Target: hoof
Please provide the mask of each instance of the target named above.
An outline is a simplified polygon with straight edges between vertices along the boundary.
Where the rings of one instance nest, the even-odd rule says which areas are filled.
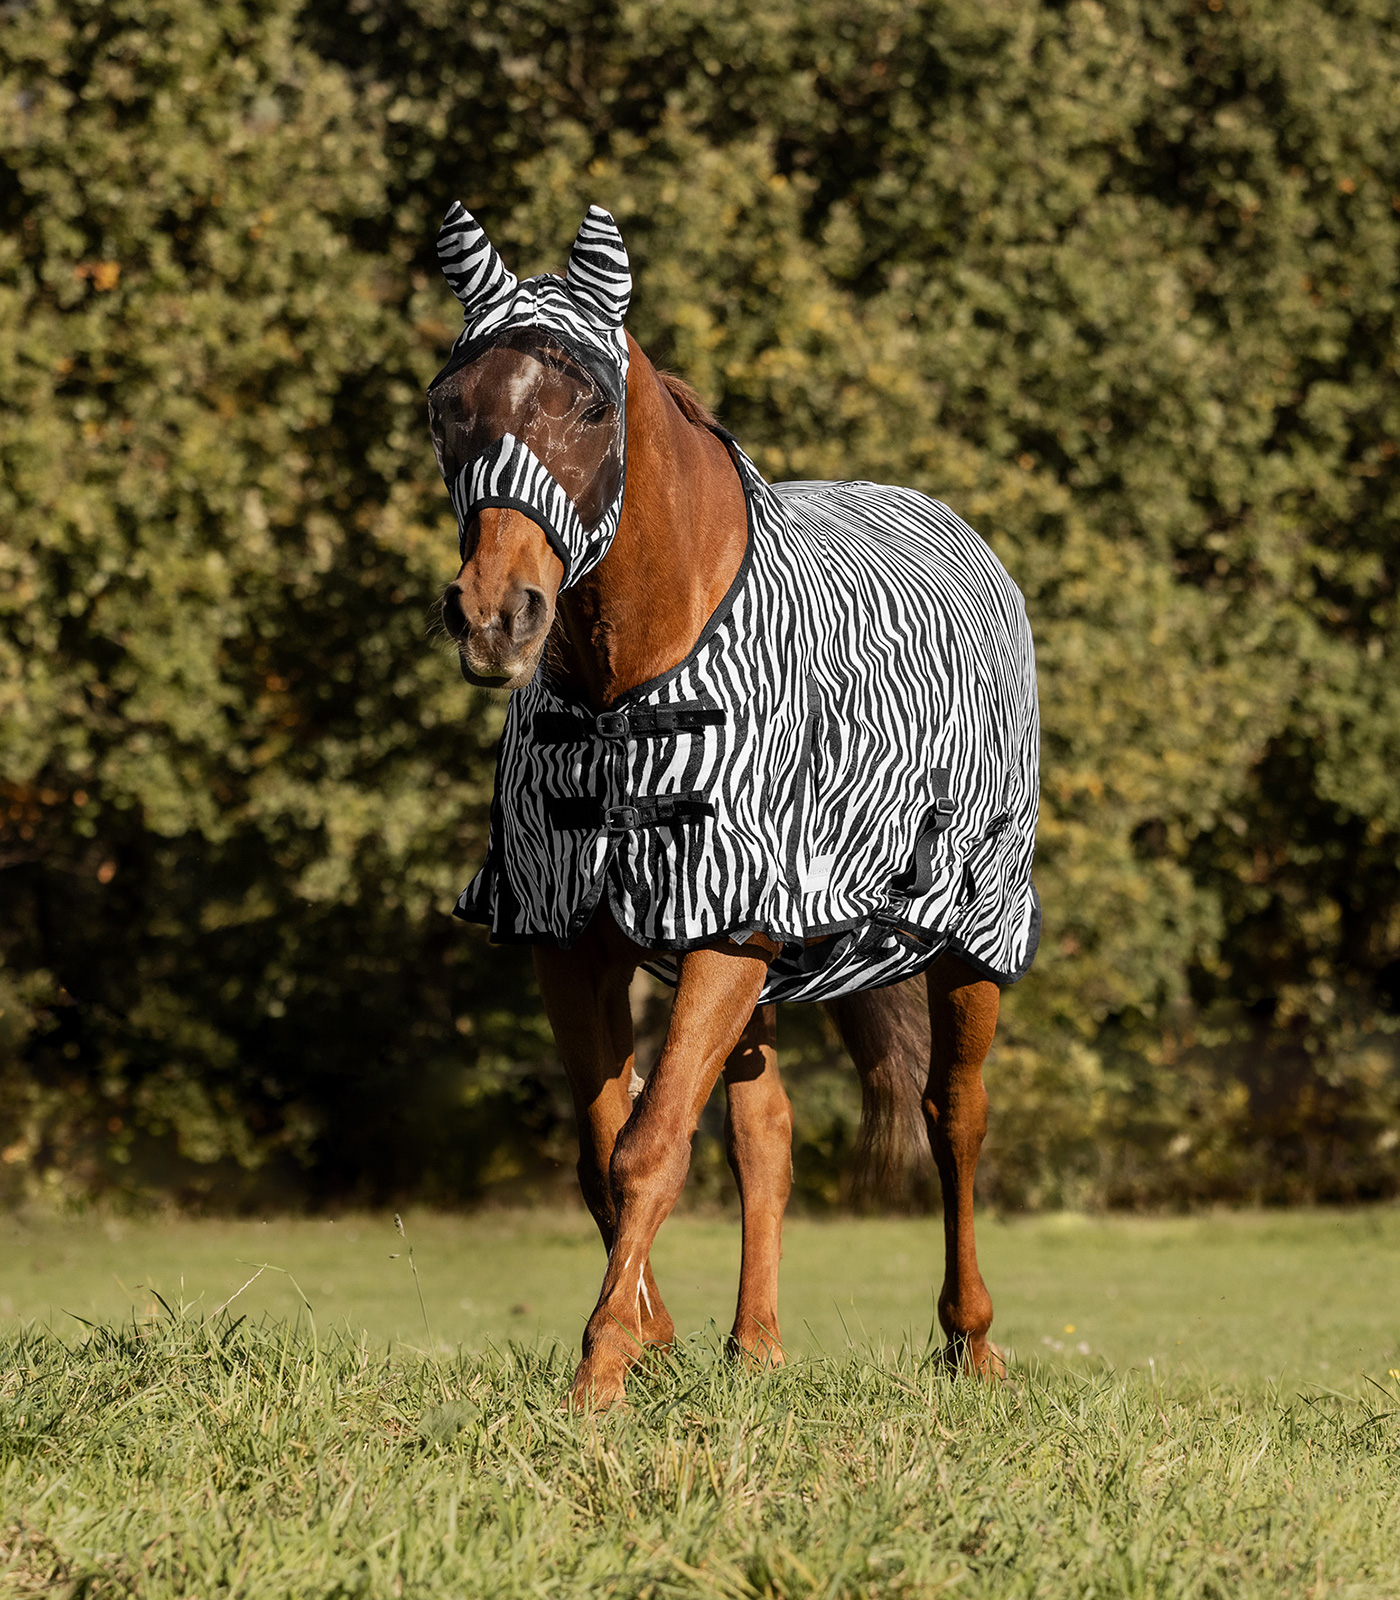
[[[595,1412],[612,1409],[624,1402],[627,1373],[646,1355],[649,1348],[636,1334],[606,1321],[600,1322],[596,1315],[584,1333],[583,1353],[566,1401],[568,1409]]]
[[[758,1368],[776,1368],[786,1365],[786,1358],[777,1324],[775,1320],[771,1327],[751,1322],[742,1328],[736,1327],[727,1338],[726,1351],[732,1359]]]
[[[976,1377],[989,1382],[999,1382],[1007,1376],[1006,1360],[1001,1349],[984,1336],[970,1338],[950,1338],[943,1350],[944,1363],[951,1372]]]
[[[583,1413],[595,1413],[623,1408],[626,1402],[624,1377],[621,1371],[601,1372],[590,1368],[590,1364],[586,1361],[581,1363],[570,1389],[561,1403],[561,1409]]]

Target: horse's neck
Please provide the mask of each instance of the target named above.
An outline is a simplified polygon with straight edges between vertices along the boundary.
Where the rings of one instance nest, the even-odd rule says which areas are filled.
[[[728,451],[714,434],[684,416],[637,345],[629,339],[626,496],[617,534],[606,558],[584,580],[559,598],[555,674],[601,709],[624,692],[667,671],[686,657],[738,572],[747,542],[747,514],[743,489]]]

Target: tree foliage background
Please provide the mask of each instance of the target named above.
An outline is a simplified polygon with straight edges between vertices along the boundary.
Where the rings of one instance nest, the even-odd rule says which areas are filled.
[[[422,393],[456,331],[430,246],[446,202],[461,197],[519,271],[556,270],[589,200],[619,217],[637,275],[631,329],[654,358],[691,378],[771,477],[871,477],[933,492],[986,533],[1026,593],[1038,644],[1046,742],[1038,871],[1046,931],[1035,973],[1009,995],[989,1076],[995,1119],[982,1179],[1006,1206],[1360,1198],[1400,1192],[1400,386],[1400,18],[1388,0],[784,0],[15,0],[0,31],[0,1179],[6,1194],[150,1196],[223,1205],[415,1196],[444,1202],[553,1184],[570,1159],[566,1099],[525,961],[449,921],[452,898],[480,855],[499,703],[467,689],[428,632],[432,602],[452,570],[455,532],[427,442]],[[813,1205],[839,1200],[858,1098],[812,1011],[787,1016],[801,1191]],[[701,1184],[719,1184],[712,1141],[696,1157]]]

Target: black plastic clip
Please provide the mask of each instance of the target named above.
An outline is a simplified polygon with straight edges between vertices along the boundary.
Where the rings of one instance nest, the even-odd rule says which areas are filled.
[[[895,878],[891,884],[892,891],[908,898],[918,898],[928,893],[933,886],[933,856],[939,837],[950,825],[957,810],[957,804],[946,794],[951,769],[934,769],[929,778],[935,796],[922,821],[915,841],[912,864],[908,870]]]

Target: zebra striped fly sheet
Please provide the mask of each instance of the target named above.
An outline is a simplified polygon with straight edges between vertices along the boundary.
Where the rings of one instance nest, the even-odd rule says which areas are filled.
[[[652,969],[668,977],[677,953],[726,935],[741,941],[760,931],[784,947],[769,969],[763,1000],[820,1000],[909,978],[947,950],[1003,985],[1027,972],[1038,944],[1040,913],[1031,875],[1038,796],[1038,718],[1033,647],[1021,594],[983,540],[948,508],[912,491],[866,483],[767,484],[732,438],[724,434],[748,504],[748,548],[732,586],[686,660],[598,714],[551,683],[543,664],[530,684],[512,695],[500,748],[486,862],[458,901],[457,915],[487,924],[498,940],[569,945],[605,899],[620,928],[657,956]],[[614,274],[605,314],[619,334],[631,281],[612,219],[594,209],[586,222],[608,245],[600,258]],[[484,503],[471,498],[511,448],[502,440],[462,467],[452,496],[463,521]],[[574,526],[556,504],[560,486],[540,463],[546,482],[523,483],[542,525]],[[531,326],[557,335],[558,294],[536,296]],[[566,584],[603,558],[590,541],[566,571]],[[475,269],[491,282],[504,272],[489,245]]]

